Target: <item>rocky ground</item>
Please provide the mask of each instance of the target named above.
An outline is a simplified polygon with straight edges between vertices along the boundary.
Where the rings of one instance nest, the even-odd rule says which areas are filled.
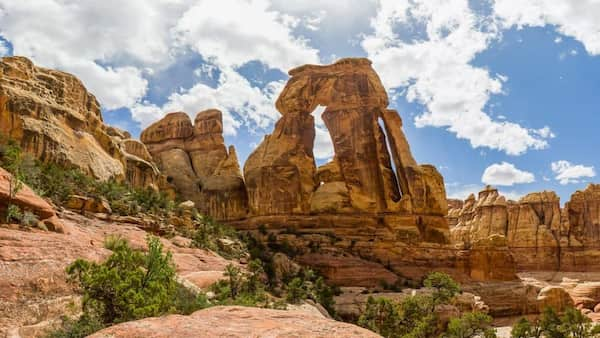
[[[107,257],[111,252],[102,246],[107,236],[121,236],[129,241],[133,247],[145,248],[147,232],[131,224],[107,221],[86,217],[67,211],[61,214],[61,219],[64,226],[64,233],[59,233],[37,230],[0,227],[0,335],[9,333],[14,336],[33,336],[64,314],[72,314],[77,311],[79,300],[72,287],[67,281],[65,270],[66,266],[78,258],[99,261]],[[172,252],[179,277],[190,285],[200,288],[204,288],[221,278],[226,265],[231,262],[209,251],[189,247],[190,239],[175,237],[170,239],[161,238],[166,249]]]
[[[189,316],[174,315],[158,318],[149,318],[137,321],[116,325],[100,331],[90,336],[92,338],[98,338],[119,337],[124,338],[145,337],[149,338],[160,337],[191,337],[201,335],[207,337],[237,337],[241,338],[250,337],[338,337],[342,338],[361,337],[381,337],[370,331],[354,325],[325,318],[319,315],[295,310],[281,310],[263,309],[233,306],[228,307],[218,306],[196,312]]]

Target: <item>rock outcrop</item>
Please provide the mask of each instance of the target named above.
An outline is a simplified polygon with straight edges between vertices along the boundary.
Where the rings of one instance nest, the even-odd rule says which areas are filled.
[[[144,145],[131,139],[129,134],[104,124],[99,103],[77,78],[64,72],[37,67],[29,60],[23,57],[5,57],[0,59],[0,133],[18,141],[24,150],[39,160],[77,168],[102,180],[111,178],[124,179],[136,187],[151,187],[158,189],[162,183],[159,171],[149,159]]]
[[[448,213],[449,223],[453,224],[451,231],[451,238],[453,242],[469,247],[476,242],[494,236],[503,236],[517,266],[517,271],[593,271],[599,267],[596,258],[600,255],[598,242],[600,230],[600,186],[591,184],[583,191],[578,191],[573,194],[570,201],[565,204],[565,208],[561,210],[559,197],[553,192],[547,191],[528,194],[517,201],[508,201],[493,188],[487,187],[480,193],[477,199],[472,195],[458,208],[450,209]]]
[[[123,338],[146,337],[170,337],[174,338],[199,336],[198,334],[208,337],[298,337],[338,337],[342,338],[361,337],[381,337],[371,331],[354,325],[325,318],[316,314],[298,310],[279,310],[234,306],[218,306],[198,311],[188,316],[174,315],[157,318],[148,318],[136,321],[119,324],[100,331],[90,336],[92,338],[108,337]]]
[[[377,280],[388,282],[393,280],[389,273],[405,273],[407,268],[416,278],[436,267],[461,270],[470,268],[456,249],[449,246],[449,230],[446,218],[447,208],[443,178],[433,166],[417,164],[402,129],[402,120],[396,111],[388,109],[388,96],[378,76],[367,59],[344,59],[326,66],[306,65],[291,70],[289,80],[276,102],[276,107],[282,115],[275,128],[249,157],[244,166],[244,174],[248,196],[249,214],[247,219],[231,224],[240,229],[255,230],[264,226],[273,240],[289,242],[302,256],[315,258],[309,262],[339,284],[377,285]],[[317,168],[313,153],[315,134],[315,124],[312,113],[319,106],[325,107],[322,117],[329,131],[335,151],[333,160]],[[352,278],[343,275],[352,269],[359,271],[377,271],[376,275],[359,274]],[[339,263],[340,258],[354,263],[352,268]],[[364,262],[362,268],[356,262]]]
[[[153,124],[143,131],[141,135],[141,141],[147,146],[150,153],[160,169],[174,185],[183,198],[193,201],[200,212],[221,221],[241,219],[247,216],[247,200],[246,189],[234,147],[226,148],[223,136],[222,115],[219,110],[207,110],[197,114],[193,125],[187,113],[177,112],[168,114],[162,119]]]
[[[247,182],[252,215],[305,214],[310,211],[321,212],[349,211],[370,213],[389,212],[415,213],[444,216],[446,212],[445,192],[441,175],[431,166],[419,166],[414,159],[402,130],[402,122],[397,112],[387,109],[388,97],[379,78],[367,59],[342,59],[334,64],[326,66],[305,65],[290,71],[290,79],[277,101],[276,105],[282,116],[276,125],[273,134],[269,135],[247,161],[244,170]],[[335,151],[335,160],[319,171],[326,175],[317,174],[312,150],[315,134],[312,113],[318,106],[326,107],[323,118],[331,136]],[[393,169],[391,158],[393,157],[396,173]],[[319,179],[315,181],[316,172]]]
[[[56,232],[64,232],[64,228],[61,222],[56,215],[54,209],[50,204],[40,197],[30,188],[26,185],[21,183],[17,190],[17,182],[10,173],[0,167],[0,216],[5,215],[10,204],[18,206],[21,212],[30,212],[37,217],[37,221],[43,225],[43,227]],[[6,217],[1,217],[3,222]]]

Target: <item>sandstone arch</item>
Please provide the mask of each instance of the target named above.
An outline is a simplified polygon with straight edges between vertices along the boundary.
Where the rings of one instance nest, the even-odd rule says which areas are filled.
[[[396,212],[409,214],[413,213],[442,216],[446,214],[445,192],[442,177],[433,166],[419,166],[413,157],[403,132],[401,119],[396,111],[388,109],[388,96],[370,61],[363,58],[347,58],[327,66],[307,65],[289,71],[291,77],[275,104],[282,117],[277,123],[273,134],[269,135],[247,161],[244,170],[252,215],[301,214],[324,211],[381,213]],[[326,107],[323,118],[331,136],[335,151],[335,160],[317,172],[313,154],[314,132],[314,121],[311,114],[319,105]],[[340,210],[331,210],[330,206],[321,209],[316,201],[327,201],[327,196],[336,196],[336,201],[330,205],[340,205]],[[335,179],[328,178],[326,183],[321,178],[319,172],[331,172],[331,167],[336,169]],[[379,123],[379,119],[383,120],[385,134]],[[343,203],[347,198],[350,203],[350,208]],[[390,151],[386,139],[386,134],[389,139]],[[394,174],[392,158],[396,169]]]

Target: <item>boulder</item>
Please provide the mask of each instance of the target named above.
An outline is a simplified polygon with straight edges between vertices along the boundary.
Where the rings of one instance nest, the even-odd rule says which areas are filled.
[[[538,302],[539,306],[539,311],[542,312],[546,307],[550,307],[559,312],[563,311],[570,307],[574,307],[574,303],[568,292],[563,288],[559,286],[547,286],[541,289],[537,297]]]

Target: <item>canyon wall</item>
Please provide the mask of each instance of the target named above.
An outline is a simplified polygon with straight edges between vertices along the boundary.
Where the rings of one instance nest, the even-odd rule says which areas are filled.
[[[159,170],[150,159],[144,144],[130,138],[129,133],[107,125],[103,122],[99,103],[77,78],[70,74],[35,66],[31,61],[23,57],[5,57],[0,59],[0,134],[18,141],[25,151],[41,161],[55,163],[69,167],[76,167],[98,179],[105,180],[111,178],[123,179],[138,187],[153,187],[157,190],[162,183]]]
[[[471,195],[463,203],[453,202],[448,214],[452,241],[467,248],[494,235],[503,237],[513,256],[519,271],[593,271],[600,268],[597,258],[599,254],[600,209],[600,185],[590,184],[585,190],[575,192],[562,210],[557,194],[547,191],[528,194],[517,201],[508,201],[493,188],[489,186],[479,193],[478,199]]]

